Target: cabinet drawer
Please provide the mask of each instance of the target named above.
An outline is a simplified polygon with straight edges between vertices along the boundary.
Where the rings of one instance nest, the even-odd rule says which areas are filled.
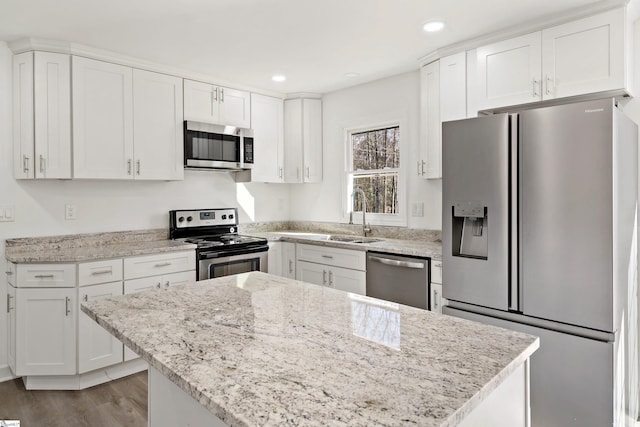
[[[296,250],[297,260],[299,260],[352,269],[357,270],[365,271],[366,267],[366,257],[364,251],[359,251],[321,246],[302,244],[298,244]]]
[[[431,282],[434,283],[442,284],[442,261],[433,261],[432,259],[431,264]]]
[[[62,287],[76,287],[76,264],[17,264],[16,285],[18,288],[31,287]]]
[[[196,264],[195,255],[195,251],[191,250],[190,251],[176,252],[145,256],[126,258],[124,260],[124,280],[143,277],[160,275],[164,274],[191,270],[195,269]]]
[[[12,285],[16,286],[16,264],[11,262],[7,262],[6,272],[7,282]]]
[[[108,260],[86,263],[82,263],[78,265],[78,280],[79,286],[85,286],[89,285],[119,281],[123,280],[123,263],[122,259],[114,259],[112,260]]]

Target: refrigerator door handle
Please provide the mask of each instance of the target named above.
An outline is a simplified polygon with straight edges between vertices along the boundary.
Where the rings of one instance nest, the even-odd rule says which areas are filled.
[[[510,138],[510,163],[509,167],[510,181],[510,219],[509,223],[510,235],[510,243],[509,282],[508,309],[511,311],[521,311],[521,300],[519,269],[519,225],[518,214],[519,210],[518,199],[519,188],[518,173],[518,166],[519,114],[511,114],[509,118]]]

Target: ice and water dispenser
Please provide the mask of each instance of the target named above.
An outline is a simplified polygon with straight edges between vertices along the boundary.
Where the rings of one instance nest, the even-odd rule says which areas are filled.
[[[480,259],[486,260],[488,255],[488,208],[481,202],[467,201],[469,202],[455,202],[452,207],[452,243],[452,256]]]

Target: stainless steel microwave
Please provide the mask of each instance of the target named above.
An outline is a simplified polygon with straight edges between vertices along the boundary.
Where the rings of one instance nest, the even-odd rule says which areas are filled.
[[[184,121],[184,166],[188,168],[219,169],[243,170],[252,168],[254,161],[254,148],[253,131],[249,129],[244,129],[231,126],[217,125],[191,121]]]

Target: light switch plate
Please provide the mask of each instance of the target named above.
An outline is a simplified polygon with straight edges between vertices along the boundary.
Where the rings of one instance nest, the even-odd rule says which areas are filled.
[[[424,202],[417,202],[412,204],[412,216],[415,217],[423,217],[424,215]]]
[[[74,220],[77,218],[76,213],[77,215],[76,209],[76,205],[74,204],[66,204],[65,207],[65,220]]]
[[[14,206],[0,206],[0,222],[13,222],[14,220]]]

